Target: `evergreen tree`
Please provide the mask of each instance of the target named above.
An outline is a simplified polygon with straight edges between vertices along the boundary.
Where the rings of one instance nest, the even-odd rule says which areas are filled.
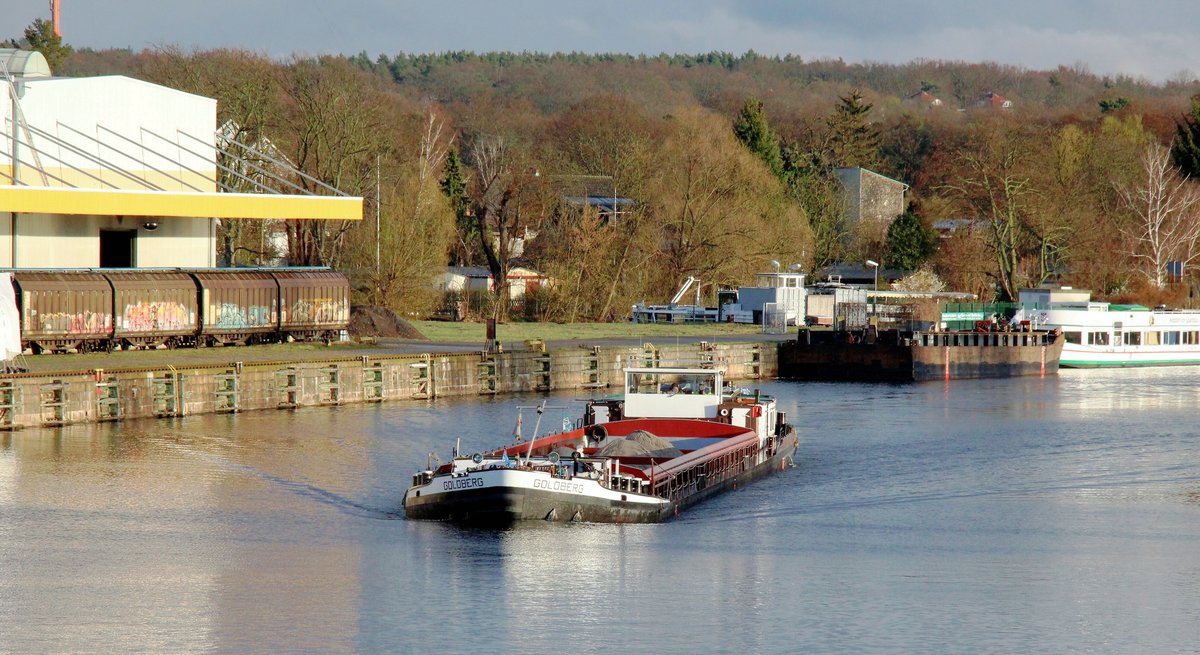
[[[869,120],[869,115],[873,105],[865,102],[860,92],[856,88],[847,96],[841,98],[833,113],[825,120],[828,131],[827,148],[831,165],[836,168],[858,166],[870,168],[877,166],[879,158],[879,134]]]
[[[1200,93],[1192,97],[1191,109],[1190,113],[1184,116],[1182,122],[1176,123],[1177,137],[1172,146],[1171,154],[1176,165],[1180,167],[1185,175],[1191,178],[1200,178]]]
[[[29,47],[41,53],[46,59],[51,71],[57,72],[62,64],[73,51],[72,47],[63,43],[61,36],[55,34],[52,21],[38,18],[29,26],[25,28],[24,35]]]
[[[461,161],[456,150],[450,150],[446,159],[441,187],[449,201],[452,210],[455,216],[456,228],[456,239],[451,254],[451,264],[462,266],[476,264],[482,261],[479,251],[479,238],[477,221],[467,213],[470,203],[466,187],[466,182],[462,172]]]
[[[895,219],[888,228],[886,240],[886,254],[883,262],[886,267],[904,270],[916,270],[937,251],[937,234],[926,226],[910,205],[907,211]]]
[[[768,167],[775,176],[782,179],[784,175],[784,166],[778,139],[769,126],[760,100],[749,98],[735,119],[733,127],[734,133],[738,140],[766,163]]]

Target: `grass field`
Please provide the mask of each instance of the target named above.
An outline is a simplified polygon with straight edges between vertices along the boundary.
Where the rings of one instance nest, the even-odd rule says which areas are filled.
[[[518,343],[527,340],[555,341],[577,339],[628,338],[654,338],[696,337],[759,334],[761,330],[760,326],[733,324],[650,324],[616,323],[580,323],[568,324],[512,322],[497,325],[497,338],[502,342]],[[412,325],[430,340],[438,342],[482,342],[486,335],[486,326],[482,323],[423,321],[409,321]]]
[[[32,373],[99,370],[225,365],[235,361],[247,362],[319,360],[404,351],[409,352],[426,347],[422,341],[412,341],[401,347],[382,340],[380,344],[347,342],[326,346],[316,343],[294,343],[225,348],[183,348],[172,350],[138,350],[126,352],[23,356],[18,363]],[[498,325],[498,339],[510,349],[529,340],[555,341],[633,338],[654,342],[663,342],[674,339],[703,339],[709,337],[760,334],[761,327],[750,325],[714,324],[651,324],[605,323],[569,324],[515,322]],[[434,344],[472,344],[482,348],[485,340],[486,324],[428,321],[410,321],[412,325]]]

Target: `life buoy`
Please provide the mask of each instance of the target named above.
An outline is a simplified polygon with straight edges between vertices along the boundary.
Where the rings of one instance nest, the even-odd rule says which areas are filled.
[[[719,411],[720,416],[725,417],[731,416],[730,415],[730,409],[728,408],[721,408]]]

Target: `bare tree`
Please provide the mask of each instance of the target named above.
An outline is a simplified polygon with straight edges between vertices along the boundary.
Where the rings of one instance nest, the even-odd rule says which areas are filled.
[[[508,275],[519,242],[523,243],[529,228],[535,227],[542,205],[537,169],[522,164],[511,143],[503,137],[483,137],[476,141],[470,151],[474,168],[473,185],[471,192],[471,214],[477,222],[483,252],[494,281],[495,318],[503,318],[507,311],[510,287]]]
[[[1032,196],[1037,193],[1029,174],[1024,168],[1029,156],[1019,144],[999,134],[985,134],[980,141],[959,149],[957,156],[964,168],[956,179],[943,186],[987,222],[989,241],[996,263],[996,277],[1004,299],[1016,299],[1019,286],[1030,281],[1022,270],[1023,259],[1033,249],[1043,256],[1050,253],[1043,240],[1030,229],[1029,215]]]
[[[286,118],[293,127],[295,139],[293,160],[299,168],[321,182],[354,195],[360,195],[374,184],[374,155],[384,147],[382,140],[384,128],[379,105],[382,96],[365,90],[359,83],[360,79],[348,71],[345,64],[334,61],[297,60],[289,67],[285,87],[290,113]],[[353,223],[349,221],[310,221],[287,221],[290,263],[297,265],[340,265],[344,250],[344,240]],[[310,192],[320,192],[319,186],[303,178],[299,183]]]
[[[1142,179],[1136,185],[1117,185],[1122,208],[1128,211],[1129,218],[1120,224],[1121,233],[1128,239],[1129,253],[1141,266],[1141,273],[1158,288],[1166,287],[1167,280],[1167,264],[1177,260],[1185,268],[1200,256],[1200,196],[1194,183],[1183,177],[1171,163],[1170,148],[1152,142],[1144,151],[1142,161]]]
[[[435,295],[428,282],[446,265],[446,253],[453,233],[453,217],[447,200],[440,190],[437,174],[450,148],[444,121],[431,110],[422,117],[410,117],[421,124],[395,157],[380,157],[380,176],[379,225],[373,220],[359,222],[347,242],[346,263],[365,292],[368,303],[411,311],[415,308],[432,306]]]

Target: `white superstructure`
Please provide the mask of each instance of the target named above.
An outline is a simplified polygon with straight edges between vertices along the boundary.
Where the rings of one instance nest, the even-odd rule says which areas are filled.
[[[1123,305],[1091,301],[1089,291],[1068,289],[1030,289],[1020,291],[1021,318],[1029,320],[1039,327],[1056,327],[1063,331],[1065,339],[1060,365],[1064,367],[1100,367],[1123,366],[1184,365],[1200,364],[1200,311],[1157,309],[1152,310],[1140,305]]]

